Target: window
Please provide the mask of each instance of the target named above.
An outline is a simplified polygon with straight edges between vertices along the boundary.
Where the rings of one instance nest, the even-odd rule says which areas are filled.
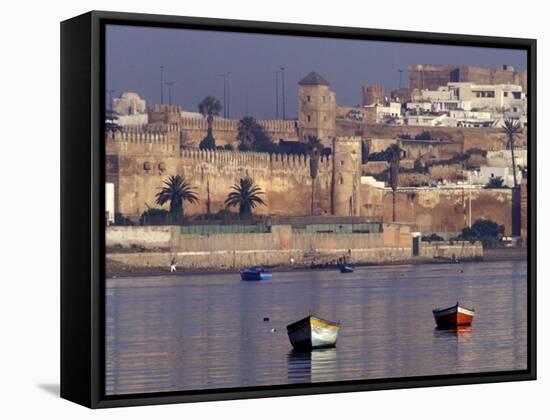
[[[503,92],[503,96],[506,97],[508,97],[508,93],[510,92]]]
[[[307,97],[307,101],[310,102],[311,102],[311,97],[309,94]]]
[[[309,115],[307,115],[307,122],[311,122],[311,116]]]
[[[513,95],[514,99],[521,99],[521,92],[513,92]]]
[[[324,96],[322,96],[322,99],[323,103],[326,103],[326,97]]]
[[[495,91],[473,91],[477,98],[494,98],[495,96]]]
[[[339,180],[339,184],[343,184],[344,181],[342,176],[340,176]]]
[[[342,166],[344,165],[344,161],[342,159],[340,162],[341,167]]]
[[[327,121],[327,117],[325,114],[323,117],[323,121],[326,122]]]

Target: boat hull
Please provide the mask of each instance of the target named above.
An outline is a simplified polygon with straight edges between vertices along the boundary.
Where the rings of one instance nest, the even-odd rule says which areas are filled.
[[[287,330],[290,342],[294,349],[299,350],[309,350],[314,349],[334,347],[337,341],[340,328],[340,324],[310,316],[287,326]]]
[[[476,312],[472,309],[465,308],[458,305],[454,306],[449,308],[441,309],[437,309],[433,310],[434,319],[436,323],[439,328],[454,328],[462,326],[470,326],[472,323]]]
[[[241,279],[244,281],[254,281],[271,280],[272,278],[272,274],[270,273],[241,273]]]
[[[344,266],[340,266],[340,272],[343,273],[353,273],[354,271],[353,267],[346,265],[342,265]]]
[[[241,279],[244,281],[251,281],[272,280],[272,274],[261,267],[254,267],[252,268],[245,268],[240,271]]]

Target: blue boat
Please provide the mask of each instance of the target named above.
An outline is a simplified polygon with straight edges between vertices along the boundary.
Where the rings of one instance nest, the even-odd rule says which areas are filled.
[[[339,268],[342,274],[343,273],[352,273],[354,272],[354,268],[352,266],[343,264],[344,265],[340,265]]]
[[[240,270],[241,278],[244,281],[250,281],[271,280],[273,275],[269,272],[268,272],[262,267],[252,267],[250,268],[245,268]]]

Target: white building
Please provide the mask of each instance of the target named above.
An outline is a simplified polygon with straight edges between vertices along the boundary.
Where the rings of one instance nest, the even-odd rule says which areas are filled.
[[[376,113],[376,123],[382,123],[387,122],[388,119],[397,119],[401,117],[401,103],[397,102],[390,102],[384,105],[377,104],[370,106],[366,106],[369,108],[374,108]]]
[[[112,102],[112,107],[114,112],[120,116],[142,114],[146,114],[146,101],[141,98],[138,93],[132,92],[127,91],[123,92],[119,98],[114,98]]]
[[[434,90],[423,90],[414,97],[415,101],[422,102],[441,103],[443,108],[446,106],[450,109],[475,110],[490,110],[502,112],[506,111],[525,115],[527,108],[526,96],[521,86],[509,84],[481,85],[469,82],[450,82],[445,86],[441,86]]]
[[[408,115],[404,117],[404,124],[414,126],[430,126],[434,127],[441,126],[449,126],[448,116],[444,114],[440,115],[427,114],[423,115]]]
[[[514,183],[513,174],[510,168],[504,167],[481,166],[479,171],[465,171],[467,178],[469,184],[476,185],[487,185],[491,179],[499,177],[503,179],[503,185],[509,187],[513,187]],[[522,176],[521,171],[516,171],[516,175],[518,184],[521,182]]]

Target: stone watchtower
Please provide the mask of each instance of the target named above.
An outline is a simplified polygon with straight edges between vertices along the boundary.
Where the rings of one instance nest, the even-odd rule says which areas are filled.
[[[333,165],[332,196],[332,214],[336,216],[359,216],[361,208],[360,188],[361,174],[361,137],[339,137],[333,139],[332,147]]]
[[[315,72],[311,72],[298,82],[299,87],[298,91],[299,109],[299,134],[301,139],[305,141],[311,136],[319,138],[325,147],[331,147],[331,139],[335,136],[336,126],[336,98],[335,93],[331,90],[329,82]]]
[[[363,106],[371,106],[379,104],[384,104],[384,86],[375,84],[364,84],[362,87],[362,102]]]

